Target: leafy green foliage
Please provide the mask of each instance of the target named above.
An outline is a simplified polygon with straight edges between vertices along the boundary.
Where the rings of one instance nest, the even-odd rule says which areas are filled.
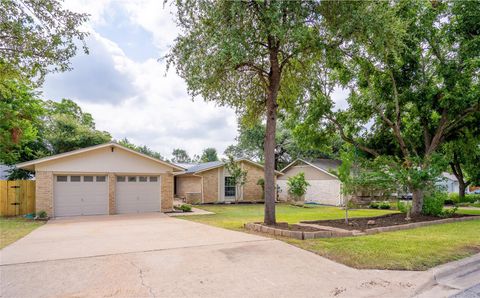
[[[443,214],[443,210],[444,202],[448,197],[446,193],[444,192],[434,192],[425,197],[424,201],[424,205],[422,210],[422,214],[426,215],[437,216],[442,216]]]
[[[87,52],[84,40],[87,34],[79,28],[88,20],[87,14],[80,14],[64,9],[60,0],[49,0],[39,1],[33,0],[3,0],[0,6],[0,65],[2,76],[7,69],[9,78],[16,74],[27,79],[37,79],[41,81],[47,72],[64,71],[71,69],[69,61],[75,54],[77,50],[76,40],[83,43],[83,50]]]
[[[387,161],[392,158],[396,164],[396,180],[402,181],[414,195],[414,213],[420,212],[422,205],[422,194],[435,176],[430,167],[435,167],[438,157],[434,156],[444,142],[460,137],[458,131],[474,122],[478,127],[480,116],[480,90],[479,81],[480,65],[478,61],[480,36],[471,32],[478,32],[480,21],[480,6],[478,1],[431,2],[399,1],[395,2],[375,1],[322,1],[320,8],[333,43],[331,54],[337,58],[332,72],[324,76],[318,76],[317,81],[335,81],[349,89],[348,106],[345,110],[332,110],[333,102],[329,92],[320,85],[309,92],[308,107],[299,104],[299,127],[314,134],[320,135],[334,127],[345,141],[364,151],[367,158],[382,157]]]
[[[130,142],[127,138],[123,138],[117,143],[128,148],[139,152],[158,159],[163,160],[164,160],[164,158],[160,153],[155,151],[151,149],[147,146],[146,145],[140,146],[134,144]]]
[[[220,160],[218,158],[217,152],[215,148],[207,148],[205,149],[204,149],[200,158],[200,161],[203,162],[209,162],[216,161]]]
[[[292,197],[294,201],[298,201],[302,200],[310,184],[306,181],[304,172],[301,172],[297,174],[297,175],[289,177],[287,181],[288,192],[291,197]]]
[[[190,163],[192,160],[189,156],[186,150],[178,148],[174,148],[172,152],[173,159],[172,157],[172,162],[181,163]]]
[[[375,201],[372,201],[369,205],[370,208],[373,209],[391,209],[391,206],[389,202],[387,201],[383,201],[379,202]]]
[[[180,210],[184,212],[191,212],[192,210],[192,209],[191,205],[185,204],[183,204],[179,206],[175,206],[173,207],[177,210]]]
[[[35,151],[36,143],[39,139],[39,131],[45,111],[43,107],[43,103],[37,96],[30,86],[17,81],[8,80],[0,82],[0,113],[1,117],[0,126],[0,161],[5,164],[10,165],[15,163],[23,159],[32,159],[38,157]]]
[[[232,178],[236,188],[235,195],[235,200],[237,200],[240,192],[239,193],[239,188],[244,185],[245,185],[247,177],[248,171],[243,169],[243,168],[240,163],[235,160],[233,156],[228,156],[226,161],[225,159],[224,163],[225,161],[225,167],[227,170],[231,178]]]
[[[461,199],[458,193],[449,193],[448,195],[448,199],[452,201],[452,202],[456,204],[461,203],[474,203],[478,201],[480,202],[480,194],[467,194],[462,198]]]

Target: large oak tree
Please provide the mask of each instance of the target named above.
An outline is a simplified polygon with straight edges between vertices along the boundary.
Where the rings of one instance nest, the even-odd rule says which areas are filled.
[[[204,100],[234,107],[243,118],[253,122],[260,118],[266,120],[266,130],[264,143],[265,165],[265,224],[275,224],[275,182],[274,178],[275,146],[275,135],[278,110],[300,95],[303,84],[307,81],[312,59],[322,45],[318,15],[315,10],[319,2],[307,1],[227,1],[179,0],[176,3],[177,11],[177,22],[182,32],[177,38],[167,58],[169,62],[175,65],[178,73],[186,82],[191,96],[201,96]]]
[[[405,182],[413,195],[413,215],[421,212],[423,204],[423,190],[431,182],[429,173],[433,162],[442,144],[451,139],[466,125],[480,118],[480,1],[324,1],[322,5],[322,12],[331,35],[331,40],[338,43],[338,64],[335,70],[341,84],[350,90],[349,107],[342,111],[326,111],[318,106],[323,106],[332,100],[317,88],[309,107],[305,112],[306,126],[317,130],[329,125],[335,126],[344,140],[354,145],[372,157],[386,157],[393,161],[397,161],[403,172],[407,174]]]

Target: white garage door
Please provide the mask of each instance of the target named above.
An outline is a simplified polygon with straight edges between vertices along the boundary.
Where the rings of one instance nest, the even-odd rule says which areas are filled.
[[[156,212],[160,211],[160,204],[161,200],[160,189],[160,177],[156,176],[117,176],[116,191],[115,197],[116,201],[116,213],[131,213],[152,212]]]
[[[337,206],[341,204],[340,182],[337,180],[306,180],[310,184],[305,195],[305,202],[317,203],[318,204],[333,205]],[[278,180],[277,183],[280,188],[280,195],[279,193],[280,200],[288,200],[288,193],[287,180]]]
[[[91,215],[99,215],[108,214],[108,183],[105,175],[98,176],[90,175],[55,175],[54,190],[54,213],[55,217],[66,216]]]

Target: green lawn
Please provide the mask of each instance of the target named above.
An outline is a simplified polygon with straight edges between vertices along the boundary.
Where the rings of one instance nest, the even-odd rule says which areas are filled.
[[[480,251],[480,220],[438,225],[408,230],[356,237],[304,240],[298,240],[279,238],[281,240],[353,267],[360,268],[410,270],[424,270],[443,263],[466,257]],[[262,221],[263,215],[263,205],[257,205],[210,205],[198,206],[202,209],[216,213],[212,215],[186,216],[180,218],[234,230],[242,230],[244,222]],[[303,208],[282,204],[277,204],[277,222],[285,221],[291,223],[295,223],[301,220],[328,219],[336,219],[343,218],[344,211],[335,207],[321,207]],[[351,217],[376,216],[392,212],[384,210],[363,209],[350,211]],[[459,209],[459,213],[474,214],[480,214],[479,210],[471,210]]]
[[[357,237],[304,240],[293,240],[289,239],[285,241],[352,267],[363,268],[409,270],[425,270],[434,266],[469,256],[480,251],[480,220],[437,225],[408,230]]]
[[[184,216],[179,218],[181,218],[220,227],[235,230],[242,230],[244,223],[249,222],[263,221],[264,208],[263,204],[247,205],[209,205],[195,206],[205,210],[216,213],[212,215]],[[277,221],[282,222],[297,223],[302,220],[335,219],[344,218],[345,211],[335,207],[327,207],[308,205],[308,208],[296,207],[286,204],[276,204]],[[358,210],[350,210],[348,214],[352,217],[358,217],[379,216],[385,214],[394,212],[395,211],[368,209],[362,209]]]
[[[471,209],[465,209],[459,208],[457,211],[457,213],[463,214],[476,215],[480,215],[480,208],[479,210]]]
[[[26,220],[22,218],[8,218],[0,217],[0,249],[14,242],[28,234],[35,229],[39,227],[45,223],[36,221]]]

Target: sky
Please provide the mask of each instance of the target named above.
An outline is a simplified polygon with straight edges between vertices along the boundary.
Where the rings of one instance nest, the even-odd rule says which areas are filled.
[[[161,0],[66,0],[64,6],[71,10],[90,14],[90,20],[84,27],[90,34],[86,41],[89,51],[89,55],[84,54],[80,49],[72,61],[73,71],[48,75],[43,88],[43,98],[53,100],[72,99],[86,112],[91,113],[95,120],[97,129],[110,132],[114,139],[128,138],[132,142],[138,145],[146,145],[169,159],[173,148],[184,148],[191,156],[201,153],[204,148],[215,147],[220,155],[227,146],[234,143],[237,132],[237,123],[234,111],[227,107],[220,107],[196,97],[194,102],[187,92],[186,84],[175,72],[174,67],[167,71],[165,63],[159,59],[167,53],[179,31],[175,24],[172,5]],[[344,92],[336,92],[333,97],[342,105]]]

